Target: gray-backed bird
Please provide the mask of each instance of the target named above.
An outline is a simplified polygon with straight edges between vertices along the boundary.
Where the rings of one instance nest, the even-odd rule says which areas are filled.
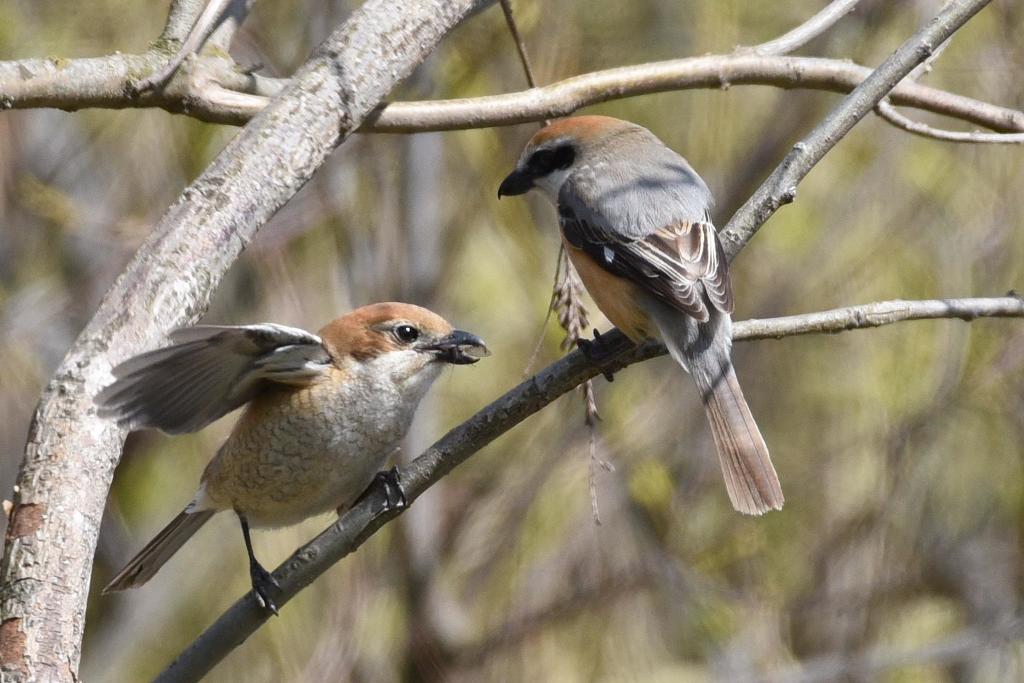
[[[524,149],[513,172],[502,182],[497,195],[520,195],[536,187],[556,205],[564,248],[591,296],[607,318],[636,343],[650,336],[662,339],[676,362],[689,372],[699,390],[712,431],[730,500],[738,512],[758,514],[783,507],[783,494],[766,445],[748,407],[731,362],[731,317],[733,297],[725,255],[709,214],[713,201],[710,191],[688,162],[640,125],[604,116],[579,116],[554,121],[535,134]]]

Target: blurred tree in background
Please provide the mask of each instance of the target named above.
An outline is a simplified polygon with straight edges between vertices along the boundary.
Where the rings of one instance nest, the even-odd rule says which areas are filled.
[[[578,396],[568,395],[479,453],[298,598],[215,670],[210,680],[497,681],[877,680],[896,681],[1012,681],[1024,679],[1021,617],[1024,555],[1024,327],[1018,321],[918,322],[864,332],[737,345],[734,359],[788,494],[785,511],[751,519],[731,511],[696,394],[667,358],[641,364],[596,387],[601,410],[598,455],[616,468],[596,478],[603,525],[593,524],[588,490],[589,435]],[[485,364],[444,377],[423,405],[403,454],[410,457],[523,377],[548,304],[558,242],[553,211],[542,199],[496,203],[494,191],[536,124],[446,133],[356,136],[264,227],[219,288],[206,322],[239,323],[267,320],[312,328],[364,302],[395,299],[426,305],[487,339],[495,354]],[[789,314],[878,300],[999,295],[1024,283],[1024,157],[1019,146],[952,144],[915,137],[869,117],[803,181],[797,202],[779,213],[733,266],[738,319]],[[0,115],[0,444],[0,487],[10,491],[40,389],[150,227],[237,130],[155,110],[61,112],[34,109]],[[126,444],[97,552],[82,671],[84,680],[141,680],[156,673],[249,586],[232,519],[216,519],[143,590],[99,598],[105,579],[188,500],[202,469],[230,428],[230,418],[192,437],[134,434]],[[608,67],[730,50],[777,36],[821,9],[822,1],[517,2],[519,21],[541,84]],[[644,124],[691,161],[718,197],[715,221],[721,225],[839,96],[821,92],[746,86],[650,95],[588,108]],[[98,0],[77,13],[52,0],[13,0],[0,7],[0,58],[143,51],[167,15],[164,4]],[[996,1],[959,32],[923,80],[931,85],[1016,109],[1024,109],[1024,5]],[[400,101],[465,97],[523,89],[523,75],[500,11],[492,8],[463,23],[393,96]],[[334,1],[258,4],[234,40],[233,57],[279,77],[289,75],[357,3]],[[863,0],[855,11],[801,52],[876,64],[938,9],[937,1]],[[271,567],[329,523],[327,517],[255,537],[259,555]],[[561,331],[547,326],[539,364],[558,358]]]

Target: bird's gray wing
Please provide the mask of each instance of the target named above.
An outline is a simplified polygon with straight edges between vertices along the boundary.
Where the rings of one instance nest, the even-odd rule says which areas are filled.
[[[562,193],[559,203],[559,218],[563,235],[572,246],[582,250],[608,272],[630,280],[662,301],[700,321],[708,321],[709,315],[705,298],[718,310],[731,314],[734,306],[728,270],[728,263],[714,227],[707,216],[699,221],[676,221],[650,231],[641,237],[628,237],[638,231],[623,230],[603,223],[600,217],[588,212],[577,212],[571,198]]]
[[[320,337],[300,329],[268,323],[246,326],[199,326],[177,330],[169,336],[172,345],[133,357],[113,369],[115,381],[97,394],[95,399],[100,416],[113,418],[122,426],[132,429],[151,427],[173,434],[196,431],[252,399],[267,382],[298,386],[308,385],[325,372],[332,360]]]

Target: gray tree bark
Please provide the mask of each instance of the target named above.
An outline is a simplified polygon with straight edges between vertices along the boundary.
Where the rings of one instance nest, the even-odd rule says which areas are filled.
[[[91,397],[110,377],[110,366],[156,344],[169,329],[194,322],[205,310],[215,286],[261,225],[303,185],[326,158],[475,5],[474,0],[369,0],[322,44],[281,95],[247,126],[170,208],[111,289],[45,389],[31,426],[0,569],[0,674],[11,681],[76,681],[92,561],[103,509],[125,434],[119,428],[96,416]]]
[[[384,103],[362,124],[360,132],[399,133],[457,130],[532,122],[570,114],[581,107],[613,100],[660,92],[753,85],[849,93],[871,73],[872,69],[843,59],[765,55],[748,50],[731,54],[694,57],[620,67],[583,74],[525,91],[450,100]],[[0,108],[22,109],[44,107],[75,111],[85,108],[160,108],[208,122],[243,125],[265,107],[268,99],[256,92],[274,89],[287,81],[242,75],[224,60],[200,57],[191,73],[174,76],[164,88],[130,96],[126,93],[142,75],[161,67],[169,55],[151,52],[65,60],[39,58],[0,62]],[[1024,132],[1024,112],[984,102],[911,81],[903,81],[887,95],[891,103],[943,115],[1003,133]]]

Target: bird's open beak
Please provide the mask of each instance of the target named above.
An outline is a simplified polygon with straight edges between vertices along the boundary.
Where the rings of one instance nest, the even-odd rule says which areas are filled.
[[[523,172],[519,170],[515,170],[505,178],[499,187],[498,194],[499,199],[503,196],[511,196],[522,195],[534,187],[533,179]]]
[[[437,353],[437,360],[453,364],[468,364],[475,363],[481,358],[491,355],[491,353],[482,339],[474,334],[460,330],[453,330],[449,335],[431,345],[426,348]]]

